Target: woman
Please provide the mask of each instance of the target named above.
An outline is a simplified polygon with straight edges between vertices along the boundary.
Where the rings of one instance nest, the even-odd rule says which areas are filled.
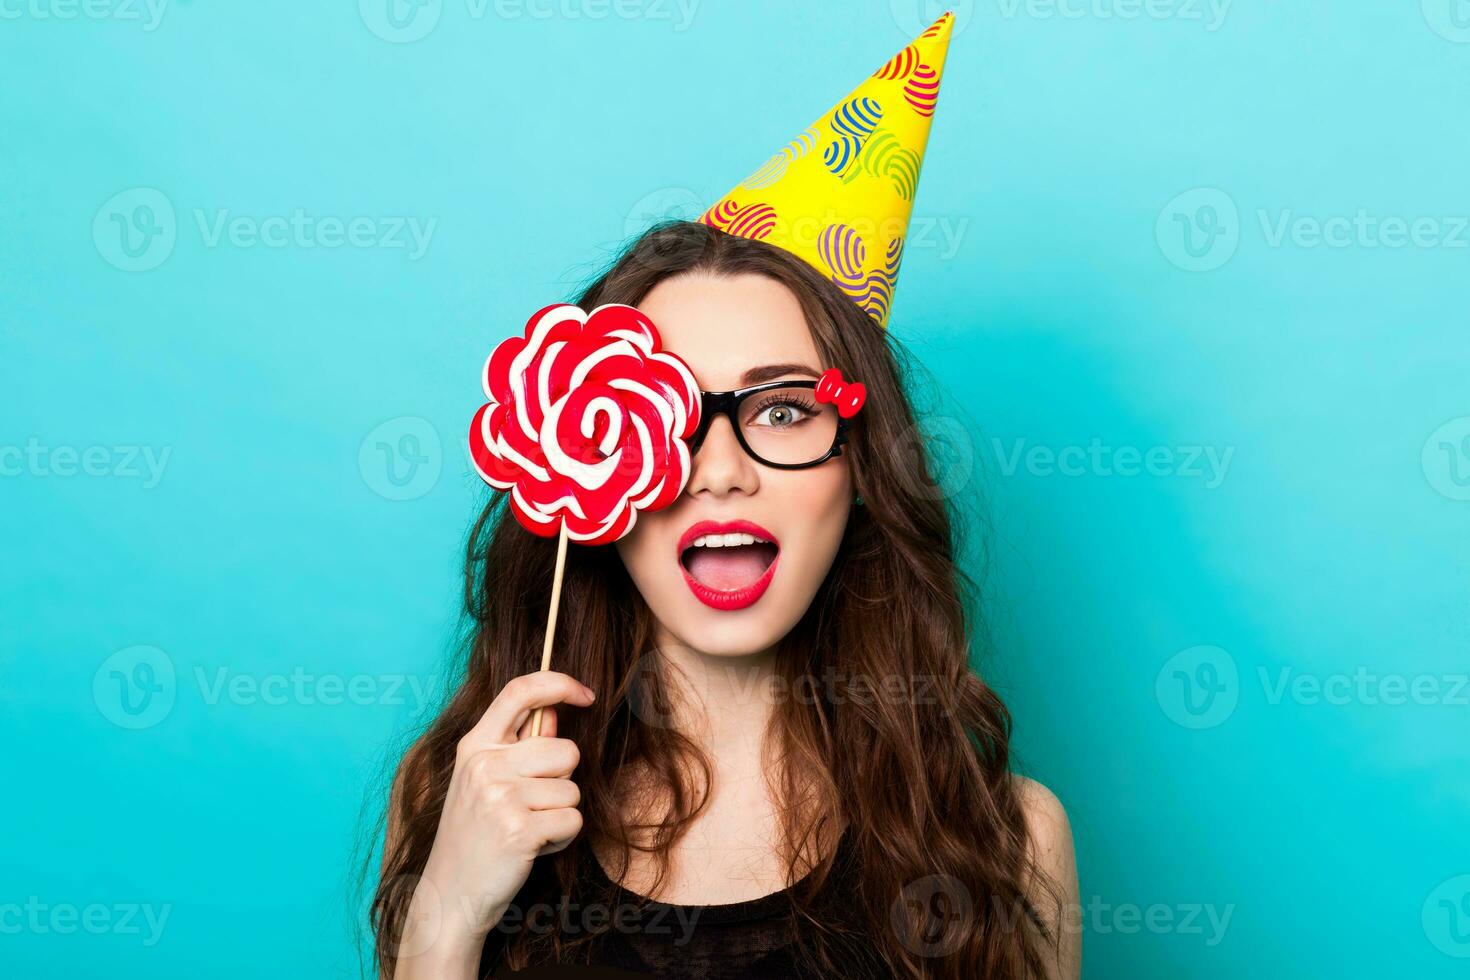
[[[968,667],[975,615],[971,581],[954,563],[958,545],[946,504],[930,482],[891,336],[830,282],[790,252],[697,223],[673,222],[651,229],[576,300],[582,308],[622,302],[645,312],[707,392],[727,392],[778,380],[812,380],[830,366],[866,386],[866,403],[845,430],[799,460],[759,458],[763,427],[815,422],[834,410],[803,388],[755,391],[734,410],[745,439],[717,412],[696,444],[688,485],[675,505],[645,514],[616,546],[568,549],[557,636],[556,672],[536,673],[556,547],[508,519],[499,493],[476,522],[468,547],[465,596],[475,629],[463,680],[447,706],[402,760],[390,804],[381,881],[372,909],[382,974],[399,978],[470,977],[541,963],[602,964],[640,976],[1077,977],[1080,935],[1063,911],[1077,901],[1070,830],[1055,796],[1008,770],[1009,718],[1000,700]],[[532,712],[549,707],[540,737],[529,736]]]

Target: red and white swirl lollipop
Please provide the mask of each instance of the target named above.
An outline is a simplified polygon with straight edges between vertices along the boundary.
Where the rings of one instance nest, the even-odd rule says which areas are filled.
[[[523,334],[500,342],[485,363],[483,383],[488,402],[475,413],[469,432],[470,455],[480,476],[495,489],[509,491],[511,510],[522,525],[537,535],[560,538],[542,668],[547,670],[568,539],[591,545],[614,542],[633,528],[639,510],[657,510],[676,501],[691,474],[688,442],[700,424],[701,394],[691,370],[676,354],[663,350],[656,326],[635,307],[609,303],[587,312],[572,304],[552,304],[532,315]],[[533,729],[539,731],[540,711]]]
[[[691,469],[687,440],[698,428],[701,394],[692,372],[678,356],[662,349],[655,325],[635,307],[610,303],[587,313],[572,304],[553,304],[535,313],[527,323],[524,337],[510,337],[498,345],[486,361],[483,382],[488,402],[475,414],[469,435],[472,459],[482,478],[494,488],[510,491],[512,509],[523,527],[548,538],[564,529],[571,540],[586,544],[610,544],[633,527],[638,510],[657,510],[673,502],[683,490]]]

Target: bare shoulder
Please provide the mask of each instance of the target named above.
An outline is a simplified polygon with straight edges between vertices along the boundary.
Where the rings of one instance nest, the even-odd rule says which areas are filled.
[[[1012,775],[1012,781],[1025,818],[1030,837],[1040,856],[1049,852],[1064,850],[1070,853],[1072,849],[1072,836],[1069,818],[1060,800],[1049,788],[1037,781],[1024,776]]]
[[[1080,975],[1080,931],[1076,926],[1074,912],[1079,909],[1079,885],[1071,826],[1066,810],[1056,795],[1043,784],[1023,776],[1012,775],[1013,783],[1024,817],[1037,870],[1047,881],[1030,881],[1028,889],[1032,900],[1051,930],[1056,943],[1055,956],[1049,964],[1051,976],[1060,980],[1072,980]]]

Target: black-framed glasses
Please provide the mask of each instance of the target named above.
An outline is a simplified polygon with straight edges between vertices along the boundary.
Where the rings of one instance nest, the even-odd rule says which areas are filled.
[[[799,469],[814,466],[840,454],[853,418],[840,416],[837,404],[816,399],[817,380],[780,380],[719,393],[701,390],[701,421],[690,441],[691,458],[698,451],[715,417],[721,415],[729,419],[741,448],[757,462],[777,469]]]

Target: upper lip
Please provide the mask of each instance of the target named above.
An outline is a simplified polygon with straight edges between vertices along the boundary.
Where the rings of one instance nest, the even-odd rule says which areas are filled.
[[[679,557],[699,537],[709,534],[740,533],[750,534],[770,542],[779,549],[779,541],[772,533],[756,523],[745,520],[734,520],[720,521],[704,520],[695,523],[685,530],[678,540],[677,553]]]

